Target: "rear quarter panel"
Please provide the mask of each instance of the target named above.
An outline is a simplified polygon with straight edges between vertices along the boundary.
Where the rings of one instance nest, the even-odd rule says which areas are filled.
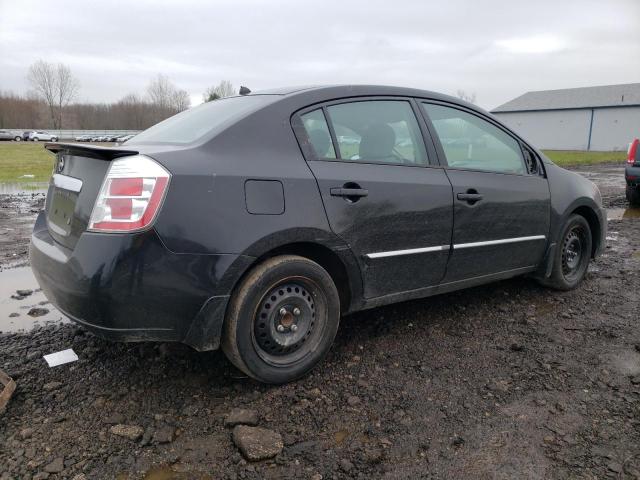
[[[155,227],[166,246],[175,253],[236,254],[259,256],[266,238],[281,237],[280,232],[288,231],[287,240],[296,241],[296,231],[303,232],[305,238],[309,238],[309,231],[316,231],[318,237],[326,237],[330,231],[315,179],[303,159],[286,115],[278,109],[269,108],[255,113],[229,128],[207,143],[193,148],[148,154],[167,167],[172,173],[171,185]],[[284,196],[284,208],[281,214],[251,214],[246,205],[245,184],[248,180],[274,180],[281,183]]]

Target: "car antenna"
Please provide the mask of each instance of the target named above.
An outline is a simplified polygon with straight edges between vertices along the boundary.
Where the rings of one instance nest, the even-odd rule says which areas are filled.
[[[248,87],[244,86],[241,86],[239,90],[239,94],[242,95],[247,95],[251,93],[251,91]]]

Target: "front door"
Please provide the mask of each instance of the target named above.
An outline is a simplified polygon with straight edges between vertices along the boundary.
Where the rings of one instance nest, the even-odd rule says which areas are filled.
[[[451,185],[443,169],[428,162],[436,157],[433,145],[426,148],[412,102],[398,99],[370,99],[332,104],[300,115],[299,121],[312,149],[312,158],[308,163],[316,177],[332,231],[347,242],[357,258],[363,275],[365,298],[372,298],[438,284],[443,278],[449,253],[453,216]]]
[[[468,111],[440,104],[422,103],[423,107],[434,128],[447,164],[447,174],[453,186],[454,222],[451,256],[444,283],[499,273],[531,269],[540,263],[545,253],[550,222],[550,195],[547,181],[534,155],[514,137],[496,125]]]

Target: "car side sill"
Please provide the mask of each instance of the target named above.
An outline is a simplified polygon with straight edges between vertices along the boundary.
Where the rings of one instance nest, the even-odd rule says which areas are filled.
[[[378,307],[383,305],[441,294],[497,281],[532,272],[536,270],[538,266],[533,265],[491,274],[479,276],[471,278],[408,291],[395,293],[379,297],[364,300],[362,307],[353,311],[362,310]]]

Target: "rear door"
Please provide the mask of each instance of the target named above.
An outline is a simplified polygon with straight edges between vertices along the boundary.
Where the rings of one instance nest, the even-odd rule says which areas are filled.
[[[438,142],[438,148],[453,188],[454,222],[451,256],[444,283],[492,274],[530,269],[538,265],[545,254],[550,222],[550,196],[548,184],[540,163],[527,147],[500,126],[472,111],[446,104],[422,102],[422,107],[429,120]]]
[[[357,258],[363,275],[365,297],[370,298],[436,285],[443,277],[448,257],[453,217],[451,186],[443,169],[432,163],[436,157],[433,143],[425,144],[423,138],[423,125],[416,115],[417,104],[407,99],[376,98],[340,101],[304,111],[294,117],[294,125],[309,165],[316,178],[332,230],[347,242]]]

